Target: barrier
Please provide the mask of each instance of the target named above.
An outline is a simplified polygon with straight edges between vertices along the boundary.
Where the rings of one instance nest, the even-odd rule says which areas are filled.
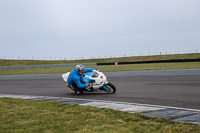
[[[114,65],[129,64],[137,64],[152,63],[168,63],[183,62],[200,62],[200,59],[173,59],[171,60],[157,60],[147,61],[143,61],[129,62],[120,62],[106,63],[97,63],[97,65]]]

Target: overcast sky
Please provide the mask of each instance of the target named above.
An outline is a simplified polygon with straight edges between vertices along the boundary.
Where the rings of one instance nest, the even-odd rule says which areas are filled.
[[[64,59],[65,57],[68,59],[99,57],[139,55],[143,55],[165,53],[175,53],[200,52],[200,0],[0,0],[0,58],[19,58],[39,59],[37,58],[54,59]]]

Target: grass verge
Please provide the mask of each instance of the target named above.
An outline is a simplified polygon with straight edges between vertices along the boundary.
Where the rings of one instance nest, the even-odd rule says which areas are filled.
[[[180,59],[200,59],[200,53],[193,53],[191,54],[180,54],[164,55],[146,56],[141,56],[125,57],[115,58],[97,59],[91,59],[73,60],[38,60],[6,60],[0,59],[0,66],[13,66],[30,65],[39,65],[56,64],[62,64],[79,63],[103,63],[120,62],[126,62],[143,61],[159,60],[163,60]]]
[[[96,69],[98,69],[104,72],[115,71],[128,71],[145,70],[154,70],[171,69],[187,69],[200,68],[200,62],[186,62],[182,63],[158,63],[144,64],[140,64],[122,65],[114,65],[96,66],[91,66],[91,68]],[[66,67],[64,68],[54,68],[38,69],[34,69],[18,70],[0,71],[0,75],[10,75],[27,74],[41,74],[58,73],[65,73],[70,71],[76,67]]]
[[[200,126],[195,125],[191,124],[181,123],[175,122],[161,118],[154,117],[152,118],[146,116],[138,113],[131,114],[124,112],[109,109],[101,108],[103,109],[87,106],[71,105],[69,104],[52,102],[42,101],[33,101],[18,99],[0,98],[0,103],[1,107],[0,112],[0,132],[10,132],[14,133],[19,132],[39,132],[50,133],[57,132],[55,133],[84,132],[90,133],[99,132],[127,132],[141,132],[150,133],[154,132],[171,133],[177,132],[186,133],[196,133],[200,131]]]

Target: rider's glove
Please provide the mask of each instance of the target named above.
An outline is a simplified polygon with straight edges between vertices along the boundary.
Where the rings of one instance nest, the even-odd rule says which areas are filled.
[[[86,83],[85,86],[87,91],[91,91],[92,83]]]
[[[85,86],[87,89],[92,87],[92,83],[86,83]]]

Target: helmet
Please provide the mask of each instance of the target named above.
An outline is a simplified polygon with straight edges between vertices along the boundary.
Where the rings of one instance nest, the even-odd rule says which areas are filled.
[[[82,75],[84,72],[84,66],[82,64],[78,64],[77,66],[76,64],[76,70],[78,74]]]

